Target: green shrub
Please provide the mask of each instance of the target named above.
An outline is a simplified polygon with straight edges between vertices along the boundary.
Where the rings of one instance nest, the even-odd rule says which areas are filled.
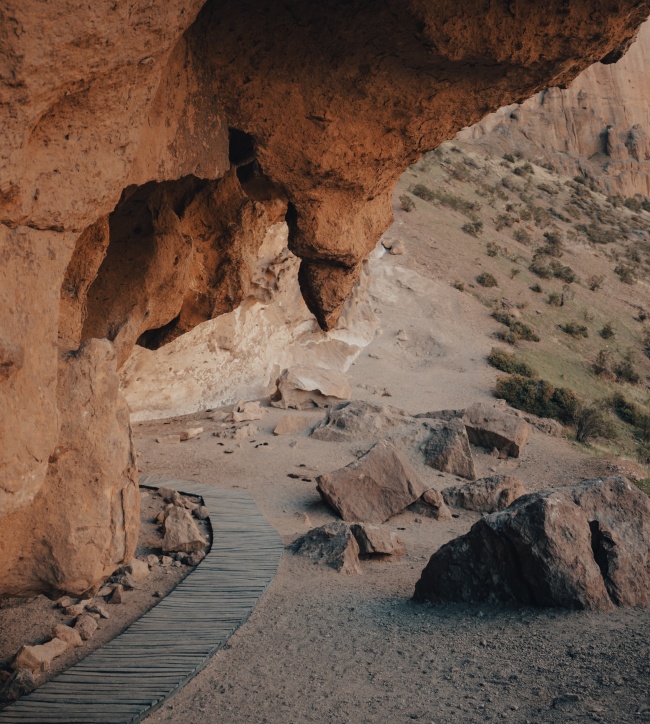
[[[645,328],[643,334],[642,343],[642,347],[644,352],[646,356],[650,357],[650,328]]]
[[[409,212],[415,209],[415,204],[413,200],[410,196],[404,194],[399,196],[400,207],[404,212]]]
[[[530,290],[536,293],[543,293],[543,289],[540,285],[536,283],[530,287]]]
[[[614,366],[613,371],[618,382],[627,382],[631,384],[638,384],[641,378],[634,366],[632,357],[629,355]]]
[[[515,230],[513,234],[513,238],[520,243],[529,246],[532,242],[532,238],[529,232],[526,229],[520,228]]]
[[[526,163],[514,168],[512,172],[513,173],[518,176],[521,177],[528,175],[534,175],[534,169],[532,165],[528,162]]]
[[[479,220],[479,221],[465,223],[461,228],[464,232],[472,236],[476,237],[483,232],[483,222]]]
[[[602,338],[606,340],[611,339],[615,336],[615,331],[611,323],[607,322],[602,328],[599,333]]]
[[[459,291],[464,292],[465,290],[465,286],[463,282],[457,280],[457,281],[454,282],[452,286]]]
[[[624,422],[635,427],[640,422],[643,412],[639,406],[633,402],[629,401],[620,393],[615,393],[609,401],[609,403],[616,415]]]
[[[575,322],[569,322],[559,326],[561,330],[575,338],[588,338],[588,328]]]
[[[500,231],[504,228],[509,228],[513,226],[515,219],[508,214],[500,213],[495,220],[495,227],[496,231]]]
[[[613,230],[604,228],[598,224],[592,223],[588,225],[581,224],[576,226],[576,229],[581,232],[587,237],[589,241],[595,244],[607,244],[614,243],[617,239],[615,232]]]
[[[572,424],[575,420],[580,403],[578,396],[570,390],[562,388],[557,388],[545,380],[534,380],[517,374],[506,377],[497,378],[496,389],[497,396],[504,399],[513,407],[542,417],[548,417],[556,419],[565,424]]]
[[[614,271],[619,277],[622,282],[631,285],[635,284],[637,281],[636,273],[634,268],[630,266],[624,264],[620,264],[615,267]]]
[[[497,287],[498,283],[496,279],[493,275],[488,272],[484,272],[479,275],[476,278],[477,283],[484,287]]]
[[[641,464],[646,465],[650,465],[650,444],[640,444],[636,450],[637,458]],[[647,489],[645,492],[647,493]]]
[[[480,211],[481,205],[477,202],[470,202],[462,198],[438,189],[431,189],[422,184],[416,184],[409,189],[410,193],[430,203],[438,203],[442,205],[464,214],[474,221],[476,221],[476,212]]]
[[[576,435],[576,440],[581,443],[585,443],[592,439],[597,437],[610,438],[614,437],[614,428],[604,412],[598,405],[579,405],[575,415]]]
[[[514,163],[515,162],[515,158],[513,154],[511,153],[505,153],[502,158],[506,161],[510,163]]]
[[[493,242],[488,242],[486,248],[486,252],[488,256],[492,257],[496,257],[498,254],[499,248],[497,244]]]
[[[548,295],[547,303],[551,306],[559,307],[562,306],[562,299],[561,295],[556,292],[553,292]]]
[[[497,310],[491,315],[494,319],[508,327],[511,334],[506,336],[502,336],[502,339],[512,344],[511,338],[515,341],[522,340],[539,342],[540,338],[530,326],[519,320],[509,313],[502,310]]]
[[[595,292],[601,288],[603,284],[605,279],[605,275],[591,275],[587,280],[587,285],[590,290]]]
[[[539,252],[559,259],[563,254],[564,250],[564,242],[562,236],[559,232],[545,232],[544,235],[546,242]]]
[[[537,376],[533,368],[515,355],[498,348],[493,348],[487,358],[490,365],[503,372],[520,375],[529,378],[533,378]]]
[[[574,271],[568,266],[563,265],[554,259],[550,264],[550,268],[553,275],[567,283],[573,283],[577,277]]]
[[[553,271],[544,262],[541,258],[534,258],[529,266],[529,270],[536,275],[541,278],[545,279],[549,279],[553,277]]]
[[[613,368],[613,361],[611,352],[607,348],[599,351],[595,361],[592,365],[593,372],[598,376],[611,379],[614,377]]]

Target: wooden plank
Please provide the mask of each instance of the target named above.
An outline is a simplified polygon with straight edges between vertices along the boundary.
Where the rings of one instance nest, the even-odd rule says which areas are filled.
[[[0,711],[0,724],[27,722],[31,724],[135,724],[157,708],[203,668],[212,656],[247,618],[275,575],[284,548],[280,537],[264,518],[249,494],[242,490],[223,490],[196,483],[152,476],[141,476],[140,487],[172,487],[183,493],[201,496],[210,513],[209,519],[213,534],[212,547],[200,565],[163,600],[120,635],[29,695]]]

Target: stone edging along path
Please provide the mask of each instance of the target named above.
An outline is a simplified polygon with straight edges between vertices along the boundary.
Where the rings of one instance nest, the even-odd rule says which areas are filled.
[[[194,677],[240,625],[245,622],[276,573],[283,550],[281,538],[262,515],[250,495],[242,491],[218,489],[197,483],[143,475],[140,483],[144,488],[172,487],[182,493],[201,496],[209,510],[213,536],[211,548],[204,560],[166,597],[118,636],[36,690],[0,712],[0,724],[27,722],[34,724],[131,724],[142,720]]]

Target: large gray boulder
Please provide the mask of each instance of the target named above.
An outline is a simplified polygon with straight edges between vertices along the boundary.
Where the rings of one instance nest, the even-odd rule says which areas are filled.
[[[381,523],[400,512],[420,497],[428,489],[400,451],[386,441],[381,441],[372,447],[370,451],[346,467],[317,477],[317,488],[323,499],[346,521],[355,522]]]
[[[351,574],[361,573],[359,561],[359,547],[350,527],[341,521],[335,522],[313,529],[293,542],[288,548],[297,555],[304,556],[320,564],[331,567],[340,572]]]
[[[650,499],[621,475],[582,482],[575,486],[524,495],[505,510],[484,517],[474,525],[468,533],[444,545],[432,556],[416,586],[415,598],[419,600],[469,602],[498,602],[583,609],[607,610],[617,606],[647,606],[650,602]]]

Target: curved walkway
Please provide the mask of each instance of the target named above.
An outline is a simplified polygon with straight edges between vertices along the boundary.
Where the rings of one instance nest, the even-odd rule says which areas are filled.
[[[172,487],[183,493],[202,496],[209,510],[213,534],[212,547],[204,560],[164,599],[121,634],[39,688],[0,712],[0,724],[27,722],[31,724],[128,724],[142,720],[196,675],[229,637],[248,617],[275,575],[283,550],[281,538],[262,515],[250,495],[242,491],[216,489],[197,483],[146,476],[139,481],[142,487]]]

